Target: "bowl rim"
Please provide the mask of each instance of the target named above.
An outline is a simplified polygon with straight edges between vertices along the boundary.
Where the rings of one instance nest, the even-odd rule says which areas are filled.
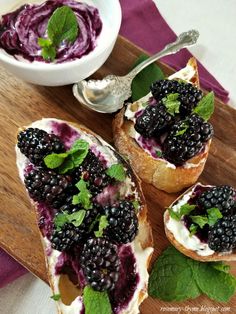
[[[109,45],[108,44],[104,46],[96,46],[94,50],[93,49],[93,54],[88,54],[74,60],[61,63],[54,63],[34,62],[30,63],[21,61],[16,59],[5,51],[3,48],[0,48],[0,62],[4,62],[12,66],[23,69],[33,70],[46,71],[51,70],[49,71],[54,71],[67,68],[68,69],[95,59],[100,55],[107,49]],[[110,35],[112,35],[109,39],[109,44],[114,42],[118,35],[120,29],[122,18],[122,13],[121,6],[119,0],[113,0],[116,7],[114,9],[116,16],[118,16],[116,24],[113,24],[114,28]],[[4,52],[3,54],[2,49]]]

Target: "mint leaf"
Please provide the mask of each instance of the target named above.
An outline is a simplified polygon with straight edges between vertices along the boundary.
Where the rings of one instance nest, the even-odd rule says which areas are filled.
[[[207,224],[208,224],[208,218],[205,216],[195,215],[197,216],[190,216],[190,217],[194,223],[198,225],[201,229]]]
[[[235,292],[236,290],[236,279],[231,275],[223,271],[218,270],[214,267],[212,267],[212,263],[200,263],[194,262],[194,273],[195,279],[200,290],[210,298],[217,301],[222,302],[228,302]]]
[[[59,294],[53,294],[50,298],[54,300],[55,301],[59,301],[61,297],[61,295]]]
[[[162,103],[164,104],[167,109],[167,112],[173,116],[178,113],[179,113],[179,108],[181,103],[180,102],[178,99],[179,95],[178,93],[172,93],[174,94],[170,94],[166,97],[162,99]]]
[[[136,211],[137,212],[140,206],[140,204],[138,200],[134,200],[133,202],[132,200],[132,203],[134,207],[134,208]]]
[[[193,112],[197,114],[205,120],[207,121],[210,118],[214,111],[214,93],[212,92],[210,92],[202,98],[196,107],[193,111]]]
[[[219,219],[223,217],[223,216],[219,209],[217,208],[209,208],[211,209],[207,209],[208,217],[208,224],[211,226],[213,226]]]
[[[157,260],[154,265],[149,280],[149,284],[148,291],[150,296],[158,298],[164,301],[181,301],[198,297],[200,295],[200,291],[195,281],[193,271],[189,265],[186,257],[179,252],[173,247],[168,247]]]
[[[61,166],[65,159],[68,155],[67,153],[56,154],[52,153],[53,154],[48,155],[44,158],[44,162],[47,167],[47,168],[52,169],[59,168],[57,167]]]
[[[197,225],[193,224],[191,224],[189,229],[190,233],[190,236],[194,235],[195,234],[196,234],[198,227]]]
[[[126,176],[126,173],[124,168],[122,164],[113,164],[111,167],[106,170],[106,174],[110,176],[112,178],[116,179],[117,181],[121,181],[121,182],[125,180]]]
[[[50,39],[42,38],[38,38],[38,44],[42,49],[41,54],[44,59],[48,61],[54,61],[54,60],[56,57],[56,50],[54,46],[53,45],[52,41]]]
[[[78,35],[78,24],[77,19],[75,14],[71,8],[67,6],[63,6],[61,7],[56,9],[53,14],[50,18],[48,22],[47,30],[48,36],[51,40],[55,46],[57,46],[65,40],[72,43],[75,41]]]
[[[55,216],[54,220],[54,224],[56,227],[57,231],[59,231],[64,224],[68,222],[67,213],[68,212],[63,212],[65,213],[60,213]]]
[[[38,38],[38,45],[43,48],[47,47],[51,47],[52,45],[52,41],[50,39],[42,38]]]
[[[189,127],[189,124],[188,123],[184,121],[181,125],[180,128],[180,130],[174,135],[178,136],[182,135],[186,132]]]
[[[85,309],[85,314],[112,314],[112,310],[111,306],[107,292],[102,292],[94,291],[91,287],[87,286],[86,286],[83,291],[83,298]]]
[[[163,156],[162,151],[158,150],[156,150],[156,155],[159,159],[160,158]]]
[[[79,150],[83,150],[87,151],[89,149],[89,145],[88,142],[82,139],[79,139],[75,141],[72,146],[70,150],[69,149],[69,154],[72,154],[79,151]]]
[[[183,205],[182,205],[178,211],[175,211],[171,208],[168,209],[171,217],[172,218],[179,221],[180,220],[182,216],[187,215],[191,214],[189,213],[191,212],[195,209],[196,205],[191,205],[187,203]]]
[[[63,163],[59,168],[58,170],[60,174],[64,174],[73,169],[74,169],[74,163],[71,157],[72,156],[68,156]]]
[[[75,227],[79,227],[82,223],[86,214],[86,211],[84,210],[80,210],[78,211],[73,213],[69,215],[68,216],[68,221],[72,223]]]
[[[146,95],[150,92],[150,85],[154,82],[163,79],[165,77],[162,71],[157,65],[157,64],[153,63],[140,72],[134,79],[131,86],[132,92],[132,102],[136,101]],[[142,54],[134,64],[132,68],[136,67],[139,64],[149,58],[150,57],[144,54]]]
[[[99,220],[99,230],[94,232],[95,236],[98,237],[102,237],[103,235],[103,230],[106,229],[106,228],[109,224],[107,218],[107,216],[106,215],[102,215]]]
[[[88,185],[89,184],[82,179],[75,185],[80,191],[77,195],[74,195],[73,197],[72,204],[75,205],[80,204],[86,209],[92,208],[91,207],[91,200],[90,200],[92,196],[90,192],[87,187]]]

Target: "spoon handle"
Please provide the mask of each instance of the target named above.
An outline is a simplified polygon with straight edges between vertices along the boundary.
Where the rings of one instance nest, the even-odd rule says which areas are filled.
[[[152,56],[138,65],[124,77],[128,78],[132,81],[135,76],[141,71],[149,65],[155,61],[165,56],[172,54],[174,54],[184,48],[195,44],[196,43],[199,36],[199,32],[196,30],[189,30],[191,31],[181,33],[177,38],[175,42],[169,44],[161,51]]]

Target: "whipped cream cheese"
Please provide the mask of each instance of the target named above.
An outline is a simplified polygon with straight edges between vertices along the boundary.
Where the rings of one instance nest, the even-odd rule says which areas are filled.
[[[198,255],[203,256],[209,256],[214,254],[215,252],[209,248],[208,244],[206,243],[201,242],[199,238],[194,235],[190,236],[190,232],[189,231],[185,225],[183,220],[178,221],[174,219],[169,216],[169,220],[166,224],[166,226],[173,235],[176,240],[187,249],[195,251]],[[172,208],[173,211],[178,212],[181,206],[187,203],[191,196],[196,186],[194,186],[191,190],[182,197]]]
[[[136,263],[136,269],[140,279],[135,291],[126,308],[122,309],[119,314],[139,314],[139,306],[140,300],[138,296],[141,291],[143,299],[147,296],[146,288],[148,284],[148,278],[147,265],[149,258],[153,251],[153,247],[149,247],[143,250],[139,242],[136,238],[133,242],[129,244],[132,248]],[[46,237],[42,237],[42,242],[45,250],[45,254],[48,252],[46,256],[46,262],[48,266],[50,275],[51,273],[53,275],[49,278],[53,287],[53,294],[60,294],[59,285],[60,275],[55,273],[55,267],[61,252],[51,248],[50,242]],[[114,149],[99,136],[96,142],[96,138],[91,135],[86,133],[82,133],[75,127],[70,124],[70,127],[79,132],[81,138],[87,141],[92,148],[96,143],[96,149],[101,152],[102,156],[107,160],[108,166],[118,162],[118,161],[113,152]],[[69,305],[63,304],[61,300],[57,301],[57,308],[64,314],[81,314],[83,311],[83,298],[79,296]],[[43,119],[32,123],[32,124],[26,127],[38,128],[51,133],[52,129],[52,123],[55,122],[62,123],[62,120],[54,119]],[[20,178],[24,183],[24,171],[29,163],[28,159],[22,154],[16,145],[17,166],[19,171]],[[136,199],[139,200],[139,195],[134,183],[128,175],[123,188],[124,195],[135,194]]]
[[[145,109],[145,104],[149,99],[152,95],[151,92],[137,101],[133,103],[128,104],[124,115],[127,119],[131,121],[136,122],[137,113],[142,110]],[[173,164],[164,159],[156,157],[155,156],[154,152],[156,151],[160,151],[161,152],[160,146],[157,146],[153,145],[152,149],[146,148],[143,144],[141,138],[141,136],[133,127],[131,133],[130,131],[130,136],[135,139],[136,142],[142,147],[145,152],[152,156],[152,158],[156,159],[160,159],[164,162],[166,163],[166,167],[174,169],[177,167]],[[196,73],[195,69],[191,65],[187,65],[186,67],[173,74],[168,77],[170,79],[181,79],[187,81],[188,83],[192,83],[191,80],[194,76]],[[195,164],[186,162],[184,163],[183,167],[187,169],[198,167],[201,163],[205,162],[204,158],[203,160],[200,160],[200,162]]]

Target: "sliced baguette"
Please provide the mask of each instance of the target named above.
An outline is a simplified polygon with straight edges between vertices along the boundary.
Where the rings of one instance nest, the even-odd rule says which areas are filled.
[[[41,128],[50,133],[50,127],[48,126],[52,121],[56,121],[58,123],[65,123],[79,133],[89,137],[95,145],[101,145],[109,150],[110,154],[115,158],[122,162],[127,171],[130,175],[132,182],[134,182],[139,198],[141,208],[138,215],[139,227],[139,231],[136,237],[132,243],[132,248],[135,248],[134,253],[142,257],[142,266],[139,262],[138,271],[141,265],[144,275],[141,279],[141,284],[138,284],[137,289],[134,294],[129,303],[124,309],[120,310],[120,314],[127,313],[139,313],[139,306],[147,296],[148,276],[147,270],[149,266],[153,250],[153,243],[151,227],[147,219],[147,206],[142,191],[139,178],[138,178],[129,165],[112,147],[96,134],[82,125],[55,119],[43,119],[33,123],[32,125],[22,128],[35,127]],[[74,314],[80,313],[83,305],[82,300],[82,290],[78,295],[78,290],[72,283],[67,276],[61,275],[55,275],[55,266],[61,253],[58,251],[51,248],[49,240],[44,238],[39,228],[38,230],[42,241],[48,274],[49,281],[53,294],[61,294],[61,299],[56,302],[59,314],[65,314],[69,313]],[[16,146],[17,164],[20,177],[24,183],[24,172],[25,166],[30,163],[25,156],[24,156]],[[31,199],[32,204],[38,216],[38,204]],[[48,250],[51,250],[51,255],[47,255]],[[44,125],[47,127],[39,127]]]
[[[219,253],[215,252],[213,254],[206,256],[199,255],[197,252],[186,247],[177,240],[174,235],[167,226],[167,225],[171,218],[168,209],[164,212],[164,227],[166,235],[171,244],[178,250],[185,255],[195,260],[201,261],[203,262],[224,261],[236,261],[236,252],[223,253]],[[197,183],[197,184],[187,190],[174,201],[169,207],[170,208],[171,208],[180,201],[183,197],[185,195],[193,190],[196,185],[203,185],[199,183]],[[184,226],[183,224],[183,228],[187,228]]]
[[[180,191],[187,187],[188,187],[195,183],[202,172],[207,159],[209,150],[210,149],[211,139],[205,146],[205,148],[202,152],[195,156],[182,166],[175,167],[175,166],[162,159],[154,159],[140,147],[132,136],[134,133],[134,124],[132,121],[125,119],[125,107],[116,116],[113,122],[113,134],[115,145],[121,154],[127,157],[132,167],[144,182],[153,184],[157,188],[170,193]],[[196,60],[192,57],[188,63],[186,68],[181,70],[170,77],[171,78],[178,78],[187,79],[195,85],[199,87],[199,80]],[[191,68],[194,76],[190,77],[189,78],[187,68]],[[137,107],[137,101],[130,106],[135,110]]]

